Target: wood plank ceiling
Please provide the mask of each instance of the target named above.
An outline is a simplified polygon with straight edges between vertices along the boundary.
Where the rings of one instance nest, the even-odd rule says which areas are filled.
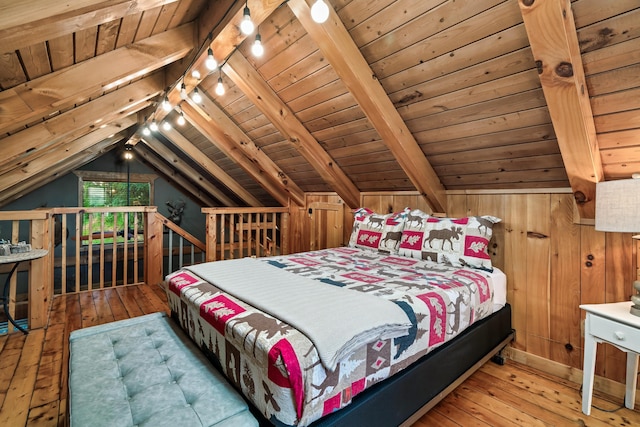
[[[270,205],[303,204],[305,192],[336,191],[351,208],[358,205],[360,192],[419,190],[436,212],[445,209],[445,190],[486,189],[523,189],[572,187],[583,217],[592,217],[595,181],[627,177],[640,170],[640,5],[639,1],[557,0],[325,0],[330,6],[329,21],[320,25],[309,19],[309,6],[317,0],[254,0],[247,2],[266,51],[259,59],[250,52],[255,35],[245,37],[237,29],[246,3],[229,0],[72,0],[65,2],[0,0],[0,206],[130,141],[142,159],[205,205]],[[153,120],[173,123],[173,129],[144,136],[141,128]],[[207,74],[204,62],[210,46],[221,68]],[[168,113],[159,106],[166,95],[174,110]],[[214,88],[221,77],[227,92],[218,96]],[[174,125],[181,112],[188,121],[183,127]],[[195,87],[204,100],[196,103],[192,97]],[[195,68],[204,76],[199,79],[190,76]],[[182,83],[188,96],[179,94]]]

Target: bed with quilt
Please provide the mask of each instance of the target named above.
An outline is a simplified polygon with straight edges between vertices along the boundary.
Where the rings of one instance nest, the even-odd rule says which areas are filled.
[[[295,254],[261,258],[247,258],[206,263],[187,267],[167,276],[169,303],[174,316],[191,337],[216,363],[229,380],[253,404],[255,413],[265,422],[280,426],[331,425],[398,425],[442,392],[453,381],[508,339],[511,333],[509,307],[506,303],[506,276],[491,266],[487,251],[492,229],[481,224],[483,216],[460,219],[435,219],[418,211],[405,211],[396,214],[380,215],[367,211],[357,211],[350,246]],[[463,254],[467,245],[478,248],[479,234],[484,240],[484,254]],[[446,228],[454,231],[447,241]]]

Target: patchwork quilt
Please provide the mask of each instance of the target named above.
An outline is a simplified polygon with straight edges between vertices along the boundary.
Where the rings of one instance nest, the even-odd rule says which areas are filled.
[[[273,424],[283,426],[306,425],[349,404],[352,398],[367,388],[401,370],[425,354],[456,336],[471,324],[493,313],[493,291],[492,274],[481,270],[449,266],[424,260],[373,252],[357,248],[346,247],[257,259],[286,273],[293,283],[300,276],[349,292],[355,291],[391,301],[403,311],[411,325],[406,334],[393,338],[371,340],[344,357],[334,366],[325,367],[311,339],[291,325],[233,295],[233,290],[228,286],[222,291],[210,276],[208,281],[185,268],[167,276],[169,302],[181,325],[198,344],[216,356],[228,378]],[[330,312],[336,308],[325,302],[309,310]],[[236,274],[240,277],[245,269],[238,269]]]

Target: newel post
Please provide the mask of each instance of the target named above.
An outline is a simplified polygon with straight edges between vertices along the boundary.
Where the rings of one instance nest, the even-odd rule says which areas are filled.
[[[144,279],[146,283],[150,285],[155,284],[159,284],[164,280],[162,272],[163,268],[163,224],[160,218],[156,215],[157,211],[157,207],[150,207],[145,212],[145,244],[144,248],[145,275]]]

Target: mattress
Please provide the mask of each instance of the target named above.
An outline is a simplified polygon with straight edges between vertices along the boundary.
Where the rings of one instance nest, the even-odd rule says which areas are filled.
[[[167,276],[169,303],[181,325],[200,346],[218,359],[222,370],[233,384],[253,403],[264,416],[276,425],[306,425],[349,404],[354,396],[375,384],[399,372],[432,350],[451,340],[475,322],[490,315],[505,304],[506,282],[504,274],[496,268],[493,272],[447,266],[429,261],[378,253],[356,248],[344,247],[275,257],[259,258],[258,262],[266,263],[286,273],[293,284],[300,277],[350,292],[356,291],[391,301],[403,310],[411,324],[407,334],[391,338],[379,338],[366,343],[338,361],[337,366],[325,366],[312,340],[294,326],[279,319],[278,314],[262,310],[233,295],[233,287],[226,283],[223,290],[217,286],[215,276],[206,279],[185,268]],[[316,309],[330,314],[334,307],[325,305]],[[237,274],[240,279],[243,269],[238,269]]]

